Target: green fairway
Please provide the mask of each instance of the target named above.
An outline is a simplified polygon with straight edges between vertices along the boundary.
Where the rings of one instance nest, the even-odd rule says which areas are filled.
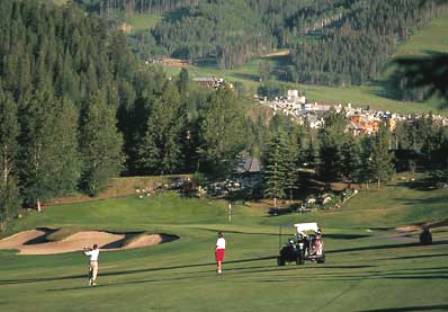
[[[180,240],[158,246],[126,251],[105,252],[101,254],[100,275],[97,288],[87,287],[86,258],[80,252],[48,256],[20,256],[11,251],[0,251],[0,306],[3,311],[269,311],[277,309],[285,311],[444,311],[448,309],[448,264],[448,231],[444,227],[433,230],[435,244],[423,247],[417,244],[416,234],[405,236],[391,229],[396,226],[418,222],[445,220],[448,215],[446,204],[448,197],[446,190],[414,190],[397,181],[380,192],[374,190],[360,193],[339,210],[287,215],[279,217],[268,217],[264,209],[235,205],[232,223],[228,221],[225,201],[206,199],[185,199],[174,193],[166,193],[141,199],[136,196],[51,207],[41,214],[30,213],[14,224],[13,230],[18,231],[42,226],[59,227],[66,229],[140,230],[177,234]],[[275,258],[279,242],[278,237],[279,225],[316,220],[322,226],[327,256],[326,264],[307,263],[303,266],[291,264],[277,268]],[[217,230],[224,230],[228,243],[223,276],[216,276],[213,255]],[[281,231],[292,233],[292,226],[287,226]]]

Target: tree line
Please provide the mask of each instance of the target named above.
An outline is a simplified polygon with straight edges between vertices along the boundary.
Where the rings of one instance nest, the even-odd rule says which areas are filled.
[[[213,91],[194,86],[188,77],[188,71],[182,71],[178,77],[167,77],[161,68],[140,64],[131,52],[125,36],[121,33],[108,31],[106,23],[100,18],[85,15],[82,11],[72,6],[58,7],[44,1],[14,1],[0,2],[0,120],[0,211],[2,224],[12,216],[20,205],[41,209],[42,204],[52,198],[80,191],[93,196],[105,187],[109,178],[120,175],[151,174],[164,174],[202,170],[212,175],[227,171],[244,145],[244,112],[235,92],[228,87]]]
[[[75,2],[83,6],[86,10],[99,13],[101,15],[115,15],[124,11],[131,14],[136,13],[146,13],[159,14],[173,10],[177,8],[188,6],[197,6],[200,0],[75,0]]]
[[[20,206],[41,208],[42,204],[53,198],[80,191],[93,196],[105,187],[109,178],[121,175],[143,175],[202,172],[212,179],[230,175],[237,164],[242,151],[264,160],[266,181],[265,189],[268,196],[294,196],[299,182],[299,167],[308,166],[316,170],[326,181],[343,179],[355,182],[384,182],[396,166],[424,165],[433,170],[435,179],[445,179],[447,170],[446,158],[448,137],[446,129],[420,118],[415,125],[402,124],[391,134],[384,128],[374,137],[353,138],[343,131],[346,123],[345,118],[333,112],[326,117],[326,127],[320,131],[298,126],[285,117],[277,116],[268,123],[265,115],[248,113],[246,100],[228,85],[215,90],[199,87],[192,83],[187,70],[183,69],[177,76],[168,77],[161,68],[143,64],[136,59],[124,34],[108,30],[107,24],[102,18],[88,15],[74,6],[54,6],[45,1],[13,1],[0,1],[0,137],[0,219],[2,226],[13,217]],[[407,151],[407,158],[397,157],[393,159],[391,150]]]
[[[162,21],[152,29],[131,37],[134,47],[142,57],[147,58],[156,55],[167,55],[193,61],[199,64],[212,62],[223,68],[232,68],[243,64],[251,58],[279,48],[286,48],[290,50],[289,65],[285,67],[286,74],[279,78],[283,80],[329,85],[358,85],[377,79],[396,48],[398,43],[408,39],[414,31],[448,8],[443,1],[387,0],[372,1],[360,0],[338,0],[334,1],[320,0],[310,2],[301,0],[172,0],[168,1],[150,0],[77,0],[88,10],[100,13],[107,11],[118,19],[126,12],[146,12],[163,15]],[[424,89],[405,93],[387,90],[391,95],[408,99],[421,99],[424,93]],[[398,90],[403,88],[404,82],[393,75],[388,83]]]
[[[298,190],[305,186],[301,184],[303,180],[301,175],[302,169],[314,169],[315,177],[328,184],[332,182],[341,182],[363,184],[367,185],[374,183],[379,187],[389,180],[396,171],[427,172],[427,178],[433,183],[441,182],[448,183],[448,163],[446,157],[448,153],[448,128],[434,121],[433,117],[429,115],[409,121],[401,121],[391,129],[390,124],[384,122],[375,135],[354,136],[346,131],[347,121],[344,112],[339,113],[332,111],[325,116],[325,126],[318,130],[296,124],[286,117],[278,115],[272,119],[269,132],[264,136],[262,157],[264,166],[264,195],[274,199],[293,199]]]

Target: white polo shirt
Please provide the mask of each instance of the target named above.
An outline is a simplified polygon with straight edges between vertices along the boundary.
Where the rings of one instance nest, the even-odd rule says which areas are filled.
[[[219,237],[216,243],[216,249],[225,249],[226,247],[226,241],[222,236],[220,239]]]
[[[99,253],[99,249],[95,249],[88,251],[84,251],[84,254],[89,257],[89,260],[92,261],[98,261]]]

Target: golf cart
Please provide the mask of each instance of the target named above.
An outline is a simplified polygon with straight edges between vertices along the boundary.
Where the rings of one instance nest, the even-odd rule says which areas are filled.
[[[299,224],[294,224],[296,231],[294,238],[289,238],[287,242],[280,250],[279,255],[277,258],[277,263],[279,266],[283,266],[288,262],[296,262],[297,265],[303,265],[307,259],[309,261],[314,261],[318,263],[325,263],[325,255],[323,245],[322,236],[317,223],[301,223]],[[279,239],[281,239],[281,230],[279,234]]]

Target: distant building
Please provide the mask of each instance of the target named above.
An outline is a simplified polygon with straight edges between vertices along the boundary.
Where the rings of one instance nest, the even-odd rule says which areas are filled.
[[[218,88],[226,83],[223,78],[209,77],[195,77],[197,78],[193,78],[193,81],[198,84],[204,87],[217,89]],[[228,84],[232,89],[233,87],[233,85],[229,84]]]

